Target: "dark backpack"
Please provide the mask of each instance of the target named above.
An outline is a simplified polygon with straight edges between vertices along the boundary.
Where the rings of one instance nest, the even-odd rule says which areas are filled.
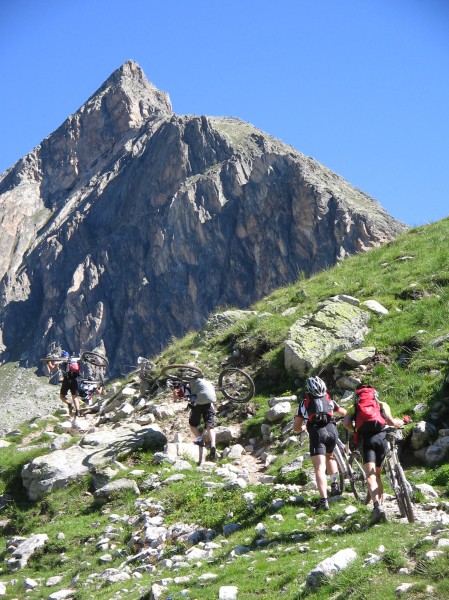
[[[323,426],[330,422],[333,418],[332,401],[327,392],[325,395],[317,397],[307,394],[305,395],[304,406],[307,411],[309,423],[316,426]]]
[[[374,388],[364,387],[355,391],[355,401],[354,405],[355,409],[354,417],[355,423],[355,430],[360,433],[377,433],[381,431],[387,423],[383,414],[381,406],[378,400],[377,392]]]

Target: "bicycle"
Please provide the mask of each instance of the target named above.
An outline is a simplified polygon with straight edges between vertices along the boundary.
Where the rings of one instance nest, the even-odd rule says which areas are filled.
[[[109,363],[108,359],[103,355],[99,353],[91,351],[82,351],[78,357],[74,355],[67,358],[60,357],[60,353],[52,353],[41,359],[41,361],[50,362],[57,364],[64,362],[68,362],[72,360],[77,361],[83,361],[94,366],[102,369],[106,369],[108,367]]]
[[[149,360],[143,357],[138,357],[138,367],[133,373],[137,372],[141,381],[140,390],[141,395],[151,397],[155,395],[164,388],[170,387],[169,382],[174,380],[186,383],[196,377],[203,377],[203,371],[197,367],[185,364],[170,364],[163,368],[158,372],[156,369],[156,365]]]
[[[170,364],[162,368],[159,374],[154,373],[156,366],[147,359],[141,357],[137,360],[140,367],[140,372],[139,376],[144,384],[145,393],[151,396],[157,393],[162,387],[167,386],[167,382],[178,382],[187,383],[195,378],[204,377],[204,373],[200,368],[185,364]],[[254,382],[248,373],[241,369],[234,367],[227,367],[219,373],[216,391],[221,392],[225,398],[233,402],[242,403],[247,402],[255,395],[255,386]]]
[[[390,486],[396,497],[401,517],[407,517],[409,523],[415,522],[415,517],[412,500],[413,493],[412,488],[406,478],[402,467],[399,461],[397,445],[397,441],[402,439],[402,428],[388,427],[385,428],[388,447],[384,463],[384,467],[388,477]]]
[[[370,498],[366,475],[363,466],[363,457],[358,449],[349,451],[348,433],[346,430],[346,443],[342,442],[338,436],[337,442],[333,452],[334,457],[337,463],[339,474],[339,482],[340,490],[344,492],[346,481],[349,481],[353,495],[361,504],[369,504]],[[336,419],[337,422],[342,419]]]

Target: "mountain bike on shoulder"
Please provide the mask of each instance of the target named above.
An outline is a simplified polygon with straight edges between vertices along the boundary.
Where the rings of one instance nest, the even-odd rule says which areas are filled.
[[[221,392],[226,399],[232,402],[241,403],[247,402],[255,395],[255,385],[250,375],[244,370],[234,367],[226,367],[220,373],[218,377],[218,385],[214,386],[217,392]],[[175,364],[166,366],[162,370],[162,376],[171,380],[180,381],[186,383],[196,377],[203,377],[204,375],[201,370],[191,366],[182,364]],[[195,371],[200,373],[194,374]]]
[[[192,379],[204,377],[204,373],[200,368],[187,364],[170,364],[158,369],[154,363],[144,357],[139,357],[138,362],[138,367],[134,372],[138,372],[141,382],[141,394],[152,397],[165,388],[172,387],[178,383],[189,383]],[[233,367],[226,367],[220,373],[218,377],[218,383],[215,387],[216,391],[221,392],[226,399],[232,402],[242,403],[247,402],[254,396],[255,390],[255,385],[250,375],[244,370]]]
[[[103,355],[99,353],[91,351],[82,351],[78,356],[76,355],[70,356],[69,358],[65,357],[61,357],[60,352],[52,352],[40,360],[48,363],[49,362],[56,364],[69,361],[82,361],[99,368],[104,369],[108,367],[109,363],[108,359]]]

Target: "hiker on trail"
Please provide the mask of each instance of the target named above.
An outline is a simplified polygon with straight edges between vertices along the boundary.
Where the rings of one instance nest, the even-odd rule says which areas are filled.
[[[353,405],[349,407],[343,423],[345,428],[354,434],[355,444],[362,443],[362,451],[364,462],[364,469],[367,476],[367,483],[370,496],[373,502],[373,509],[371,517],[371,524],[387,521],[385,510],[383,506],[383,486],[381,478],[381,467],[386,455],[388,445],[386,438],[386,433],[384,429],[386,425],[398,427],[411,422],[410,416],[406,416],[402,419],[392,417],[389,405],[385,402],[379,400],[377,390],[367,385],[362,385],[355,393],[355,400]]]
[[[325,382],[319,376],[307,378],[306,385],[307,392],[299,407],[294,420],[293,431],[299,433],[308,430],[310,445],[310,453],[315,472],[317,486],[320,496],[320,500],[317,510],[329,510],[327,483],[327,474],[331,479],[331,496],[341,495],[338,482],[338,468],[333,453],[338,436],[337,429],[333,417],[334,411],[342,416],[346,415],[346,410],[338,405],[328,394]]]
[[[189,421],[189,425],[192,432],[196,439],[194,443],[201,447],[205,445],[201,432],[198,428],[202,419],[209,435],[210,439],[210,451],[209,458],[213,460],[216,456],[215,415],[214,401],[216,403],[216,396],[215,389],[212,383],[203,377],[191,379],[188,383],[175,382],[173,390],[173,398],[176,400],[182,398],[187,399],[190,410]]]
[[[55,371],[55,369],[59,368],[63,377],[60,392],[60,399],[68,408],[69,415],[73,415],[73,407],[75,410],[75,418],[79,416],[79,407],[80,409],[78,394],[78,379],[80,376],[81,372],[79,360],[69,356],[71,355],[66,351],[61,351],[61,357],[62,361],[55,362],[51,361],[48,361],[48,366],[51,371]],[[67,395],[69,391],[71,392],[72,402],[67,399]]]

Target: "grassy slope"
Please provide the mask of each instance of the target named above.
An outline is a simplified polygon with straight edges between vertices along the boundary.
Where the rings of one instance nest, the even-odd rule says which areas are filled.
[[[291,324],[302,315],[315,311],[318,302],[337,294],[350,294],[362,300],[376,299],[391,311],[387,316],[373,316],[366,344],[376,346],[381,358],[372,373],[374,384],[399,416],[406,412],[419,419],[412,409],[421,402],[430,408],[437,400],[449,403],[446,379],[448,374],[447,345],[435,347],[429,342],[449,332],[449,219],[428,226],[413,229],[380,249],[346,260],[336,267],[273,293],[253,308],[266,316],[248,318],[215,337],[203,340],[194,332],[175,342],[156,360],[158,364],[192,361],[192,349],[200,353],[196,360],[214,380],[222,362],[237,353],[239,363],[252,372],[257,382],[256,414],[244,422],[248,436],[258,435],[269,397],[275,394],[302,393],[301,384],[283,370],[283,341]],[[302,597],[298,589],[309,570],[324,558],[343,548],[354,547],[360,559],[346,571],[309,597],[315,599],[339,598],[376,599],[394,598],[394,589],[402,582],[413,582],[418,586],[406,598],[426,598],[426,584],[434,585],[433,598],[449,598],[449,583],[447,579],[448,555],[446,551],[437,561],[422,561],[423,553],[435,546],[425,538],[432,526],[391,523],[368,528],[369,510],[362,506],[354,516],[346,516],[343,509],[354,500],[348,495],[325,515],[316,516],[306,495],[301,501],[293,491],[254,486],[256,497],[253,508],[249,510],[239,491],[218,492],[213,498],[207,496],[201,473],[194,471],[189,477],[189,485],[175,484],[144,494],[163,501],[171,510],[166,522],[184,521],[219,530],[228,522],[242,523],[242,529],[223,541],[223,549],[215,551],[213,562],[174,573],[169,568],[154,575],[144,573],[139,585],[148,586],[157,579],[179,575],[192,575],[191,583],[171,584],[169,593],[178,594],[185,588],[190,588],[189,598],[217,600],[220,585],[238,585],[238,600],[271,600],[279,595],[288,600]],[[55,492],[40,503],[28,503],[22,493],[18,469],[34,455],[17,453],[13,447],[0,451],[2,490],[14,495],[15,503],[4,509],[3,514],[12,520],[5,530],[5,536],[47,532],[51,541],[45,552],[39,553],[20,574],[2,573],[2,581],[18,580],[10,597],[20,597],[24,577],[48,576],[60,573],[65,577],[58,588],[70,585],[71,577],[80,572],[82,582],[92,572],[119,565],[123,559],[115,558],[106,566],[100,564],[95,542],[108,524],[108,514],[94,505],[90,496],[85,494],[90,482],[84,480],[67,489]],[[128,589],[127,598],[144,597],[133,581],[111,586],[94,583],[78,590],[76,598],[110,599],[119,589]],[[443,494],[449,493],[449,469],[444,465],[431,469],[412,467],[407,474],[415,482],[426,481],[437,486]],[[279,456],[269,471],[273,474],[297,455],[297,449],[280,449],[280,425],[274,428],[275,441],[272,450]],[[126,461],[130,468],[144,469],[145,477],[161,468],[151,463],[151,454],[139,453]],[[115,501],[110,508],[112,513],[133,514],[133,497]],[[367,568],[361,568],[364,557],[385,545],[384,560]],[[136,526],[120,525],[117,532],[117,546],[124,548]],[[409,345],[414,340],[415,351],[406,367],[400,367],[397,361],[403,345]],[[268,546],[258,546],[254,526],[262,521],[267,529]],[[279,511],[284,521],[272,519],[271,500],[283,497],[286,505]],[[250,547],[251,554],[229,561],[229,552],[238,545]],[[197,578],[207,572],[217,573],[218,578],[204,585]],[[167,548],[167,556],[182,552],[184,547],[174,544]],[[47,597],[51,593],[43,588],[32,597]],[[337,354],[327,362],[335,367],[341,358]],[[403,565],[413,570],[407,576],[398,571]],[[293,315],[281,315],[288,308],[296,309]],[[56,539],[59,531],[65,531],[65,539]],[[297,513],[306,513],[306,518],[296,518]]]

